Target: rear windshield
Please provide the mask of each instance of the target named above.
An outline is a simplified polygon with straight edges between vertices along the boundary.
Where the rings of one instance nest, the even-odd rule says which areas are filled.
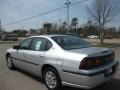
[[[60,46],[64,49],[66,50],[77,49],[86,48],[94,46],[93,45],[85,41],[78,37],[72,36],[56,36],[51,38]]]

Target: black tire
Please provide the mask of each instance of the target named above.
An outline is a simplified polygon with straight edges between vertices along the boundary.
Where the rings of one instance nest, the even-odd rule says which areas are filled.
[[[6,56],[7,67],[12,70],[14,69],[14,67],[11,56],[9,55]]]
[[[47,88],[50,90],[57,90],[61,88],[61,86],[62,86],[60,77],[57,71],[53,68],[47,68],[43,73],[43,79]],[[50,71],[53,75],[54,73],[54,75],[56,79],[55,82],[56,80],[56,84],[53,88],[48,85],[47,80],[47,75]],[[52,82],[51,80],[50,82]]]

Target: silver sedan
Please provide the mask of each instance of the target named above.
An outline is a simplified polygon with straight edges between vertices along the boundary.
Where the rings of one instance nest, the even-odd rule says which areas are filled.
[[[85,41],[80,38],[72,36],[66,35],[42,35],[40,36],[33,36],[28,38],[23,41],[18,45],[13,46],[13,48],[7,50],[6,55],[6,59],[8,68],[11,69],[15,69],[15,67],[16,67],[30,73],[43,79],[46,85],[49,90],[55,90],[61,87],[62,86],[69,86],[82,88],[86,89],[90,89],[95,87],[103,83],[108,80],[112,79],[118,68],[119,63],[115,60],[115,56],[114,52],[110,49],[106,48],[102,48],[96,47]]]

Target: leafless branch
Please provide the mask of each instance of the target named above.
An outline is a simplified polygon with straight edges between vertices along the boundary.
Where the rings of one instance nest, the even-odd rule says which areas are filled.
[[[95,21],[96,23],[97,21],[98,26],[99,26],[101,39],[101,42],[103,42],[102,38],[103,40],[103,35],[102,36],[101,34],[103,34],[103,31],[104,28],[106,24],[113,21],[115,17],[116,18],[120,12],[120,8],[119,4],[120,0],[94,0],[93,4],[89,7],[87,7],[88,10],[91,16]]]

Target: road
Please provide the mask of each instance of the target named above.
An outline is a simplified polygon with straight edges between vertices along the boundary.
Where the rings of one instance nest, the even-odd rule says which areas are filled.
[[[32,75],[20,70],[16,70],[12,71],[7,68],[5,60],[5,53],[6,49],[13,46],[13,44],[0,44],[0,90],[47,90],[47,89],[43,83],[42,80],[36,77],[32,76]],[[105,89],[112,90],[116,89],[114,90],[119,90],[120,88],[120,67],[119,70],[117,74],[116,73],[115,78],[108,82],[93,89],[91,90],[103,90]],[[61,89],[66,90],[81,90],[83,89],[79,89],[70,87],[64,87]],[[120,58],[120,48],[116,48],[118,49],[115,49],[117,59],[118,58]]]

